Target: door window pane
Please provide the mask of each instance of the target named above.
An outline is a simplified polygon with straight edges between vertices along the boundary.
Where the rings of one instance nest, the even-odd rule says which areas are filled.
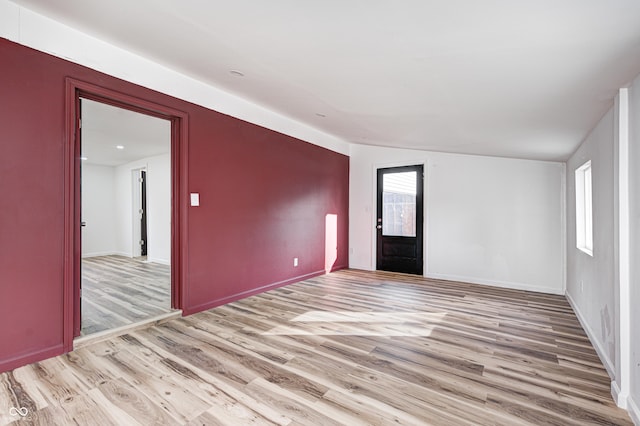
[[[383,175],[383,201],[382,223],[384,236],[393,236],[416,237],[416,203],[417,181],[417,172],[413,171],[412,172],[394,173],[388,173]]]

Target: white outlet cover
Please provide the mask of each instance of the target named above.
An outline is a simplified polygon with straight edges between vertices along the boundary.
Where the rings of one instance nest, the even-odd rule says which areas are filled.
[[[191,193],[190,196],[190,202],[191,206],[199,206],[200,204],[199,197],[199,193]]]

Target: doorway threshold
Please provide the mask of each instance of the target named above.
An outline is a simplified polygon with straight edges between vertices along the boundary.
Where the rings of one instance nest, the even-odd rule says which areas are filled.
[[[74,350],[99,342],[115,337],[117,337],[139,329],[146,328],[156,325],[178,318],[182,316],[182,310],[177,309],[167,313],[162,314],[137,322],[91,334],[75,338],[73,344]]]

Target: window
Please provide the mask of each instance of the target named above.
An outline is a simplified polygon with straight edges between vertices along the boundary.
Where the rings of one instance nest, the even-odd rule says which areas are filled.
[[[593,257],[593,239],[592,216],[592,176],[591,161],[588,161],[575,171],[576,208],[576,244],[577,248]]]
[[[383,179],[383,210],[382,214],[383,232],[384,236],[416,237],[416,205],[417,183],[417,171],[384,174]]]

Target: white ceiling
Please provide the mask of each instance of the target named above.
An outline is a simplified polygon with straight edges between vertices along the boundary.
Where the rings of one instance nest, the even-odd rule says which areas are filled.
[[[627,85],[640,71],[640,0],[320,0],[238,0],[234,1],[202,0],[12,0],[13,2],[195,78],[241,96],[352,143],[549,160],[566,160],[613,102],[617,88]],[[233,76],[231,70],[241,71],[245,77]]]
[[[85,164],[95,164],[109,166],[117,166],[148,157],[169,153],[171,144],[171,125],[170,121],[119,108],[85,99],[81,100],[82,132],[81,136],[82,154]]]

